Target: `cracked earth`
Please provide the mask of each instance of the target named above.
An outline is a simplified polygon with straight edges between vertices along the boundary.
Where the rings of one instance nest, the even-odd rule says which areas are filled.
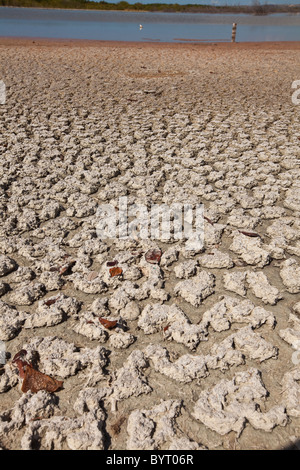
[[[7,357],[0,367],[0,448],[5,449],[156,449],[191,450],[214,449],[277,449],[295,444],[300,435],[300,280],[300,106],[293,105],[291,83],[300,78],[300,49],[294,45],[222,46],[111,44],[0,40],[0,78],[6,83],[7,101],[0,108],[0,239],[0,338]],[[119,196],[127,196],[129,204],[204,204],[204,248],[187,251],[183,240],[101,239],[96,229],[98,205],[109,203],[118,207]],[[63,382],[63,387],[52,394],[44,390],[21,392],[22,378],[12,358],[21,350],[26,350],[26,359],[43,373]],[[153,248],[163,252],[159,263],[150,264],[144,254]],[[122,272],[113,277],[109,270],[116,260]]]

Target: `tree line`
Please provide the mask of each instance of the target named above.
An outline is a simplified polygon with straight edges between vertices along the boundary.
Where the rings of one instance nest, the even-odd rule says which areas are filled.
[[[135,11],[168,12],[210,13],[245,13],[257,15],[263,15],[271,13],[295,13],[300,12],[300,5],[274,5],[260,2],[259,0],[252,0],[251,5],[226,5],[220,6],[187,4],[187,5],[157,3],[151,4],[146,4],[138,3],[130,4],[126,1],[121,1],[117,3],[112,3],[104,1],[97,2],[90,0],[0,0],[0,6],[26,7],[41,8],[81,9],[88,10],[112,10]]]

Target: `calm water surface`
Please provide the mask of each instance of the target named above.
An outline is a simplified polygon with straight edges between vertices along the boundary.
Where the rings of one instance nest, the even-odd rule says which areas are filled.
[[[184,42],[189,40],[200,41],[231,41],[232,22],[238,23],[236,41],[300,41],[300,15],[277,14],[260,17],[249,15],[213,14],[163,13],[139,12],[95,11],[82,11],[12,8],[0,7],[0,36],[4,36],[79,39],[130,41]]]

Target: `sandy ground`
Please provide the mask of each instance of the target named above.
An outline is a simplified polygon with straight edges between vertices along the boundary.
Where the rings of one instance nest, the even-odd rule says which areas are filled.
[[[0,338],[7,359],[0,369],[0,447],[7,449],[277,449],[292,445],[300,438],[300,371],[298,356],[300,340],[300,152],[300,106],[292,103],[292,83],[300,78],[300,43],[180,45],[0,39],[0,79],[6,83],[7,102],[0,106],[1,183]],[[101,239],[96,231],[98,206],[107,203],[117,206],[121,195],[138,204],[204,203],[205,222],[204,248],[188,252],[184,240],[141,240],[137,233],[135,240]],[[11,358],[23,348],[38,370],[64,382],[63,389],[55,392],[21,393],[21,380]],[[163,254],[158,265],[146,262],[145,253],[150,248],[160,248]],[[107,263],[117,260],[123,275],[111,277]],[[118,322],[116,327],[108,331],[99,321],[99,317]]]

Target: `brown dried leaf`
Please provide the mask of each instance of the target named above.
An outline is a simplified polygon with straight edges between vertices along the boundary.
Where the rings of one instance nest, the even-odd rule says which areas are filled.
[[[240,231],[239,229],[239,233],[240,233],[246,236],[251,237],[260,237],[260,235],[254,232]]]
[[[118,267],[114,267],[110,269],[109,270],[111,277],[117,276],[121,275],[123,271],[122,268]]]
[[[56,391],[62,387],[63,382],[55,379],[34,369],[29,363],[25,367],[25,374],[21,388],[22,392],[26,393],[27,391],[31,391],[32,393],[36,393],[41,390],[44,390],[48,392],[52,393]]]
[[[18,360],[23,360],[26,355],[27,355],[27,351],[23,349],[21,350],[17,353],[15,355],[12,360],[12,363],[14,363]]]
[[[108,329],[112,329],[116,327],[117,323],[117,321],[111,321],[101,317],[99,319],[100,322],[104,327]]]
[[[21,380],[22,379],[25,377],[25,367],[30,364],[26,361],[20,360],[22,359],[18,359],[13,363],[15,363],[18,369]]]
[[[160,261],[162,255],[162,251],[159,249],[151,249],[146,252],[145,257],[146,261],[151,264],[158,264]]]
[[[46,306],[50,306],[54,304],[59,298],[61,296],[57,296],[56,298],[49,299],[44,301],[44,303]]]
[[[51,272],[55,272],[59,271],[59,268],[57,266],[54,266],[50,267],[49,271]]]
[[[214,225],[213,221],[207,217],[205,216],[204,215],[204,219],[212,225]]]
[[[26,359],[24,359],[27,354],[27,351],[25,350],[21,350],[16,354],[12,360],[12,363],[16,365],[18,369],[21,380],[22,379],[25,377],[25,367],[28,365],[30,365]]]
[[[72,267],[75,265],[76,261],[70,261],[69,263],[60,268],[59,274],[61,275],[65,275],[69,273]]]
[[[118,261],[116,260],[112,261],[106,263],[107,267],[112,267],[117,265],[118,263]]]

